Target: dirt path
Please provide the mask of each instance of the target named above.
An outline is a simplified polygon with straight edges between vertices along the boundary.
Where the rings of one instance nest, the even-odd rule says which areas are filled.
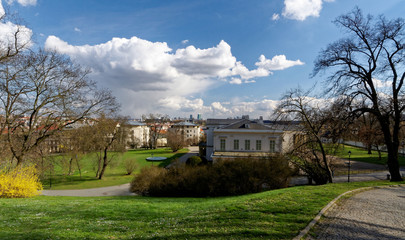
[[[97,188],[88,189],[72,190],[44,190],[42,191],[42,195],[47,196],[77,196],[82,197],[103,196],[134,196],[135,194],[129,191],[129,183],[127,184],[123,184],[123,185],[107,187]]]

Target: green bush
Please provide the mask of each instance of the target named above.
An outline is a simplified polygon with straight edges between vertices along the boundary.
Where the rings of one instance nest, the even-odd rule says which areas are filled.
[[[292,173],[287,160],[281,156],[267,158],[255,159],[222,160],[210,166],[197,166],[193,167],[187,166],[179,166],[166,170],[159,170],[158,175],[155,170],[147,169],[143,170],[131,183],[131,190],[136,193],[143,195],[154,196],[168,196],[181,197],[186,196],[195,197],[218,196],[240,195],[250,193],[254,193],[262,191],[266,189],[274,189],[287,187],[289,178]]]
[[[202,163],[202,159],[198,156],[192,156],[188,158],[186,162],[187,165],[192,166],[196,166],[201,164]]]

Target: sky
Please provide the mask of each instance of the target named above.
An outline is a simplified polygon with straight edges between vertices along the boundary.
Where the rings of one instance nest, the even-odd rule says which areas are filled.
[[[316,84],[320,90],[325,76],[310,77],[313,69],[313,63],[319,52],[329,44],[345,36],[345,32],[332,23],[335,18],[352,10],[356,5],[366,14],[378,15],[383,14],[389,19],[402,17],[405,10],[405,0],[208,0],[5,0],[1,0],[0,13],[5,7],[24,20],[25,29],[33,47],[56,51],[69,56],[74,61],[92,70],[89,77],[96,81],[100,87],[110,89],[121,104],[121,114],[135,118],[151,113],[167,114],[172,117],[187,117],[201,114],[203,118],[224,118],[248,115],[252,118],[263,117],[268,118],[285,92],[296,87],[309,88]],[[13,27],[13,23],[2,23],[0,27],[0,32],[4,32]]]

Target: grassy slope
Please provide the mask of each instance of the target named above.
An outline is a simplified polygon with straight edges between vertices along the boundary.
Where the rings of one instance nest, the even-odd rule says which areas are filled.
[[[369,182],[367,183],[353,183],[331,184],[320,186],[301,186],[236,197],[210,198],[157,198],[135,197],[46,197],[42,196],[30,199],[0,199],[0,239],[262,239],[291,239],[330,201],[343,192],[359,187],[391,184],[387,182]]]
[[[84,157],[80,162],[82,173],[81,178],[75,165],[73,165],[74,172],[70,177],[62,174],[67,172],[67,165],[62,166],[60,159],[55,162],[55,170],[52,174],[51,181],[52,186],[51,189],[81,189],[101,187],[118,185],[127,183],[131,181],[133,177],[126,175],[125,164],[124,166],[125,159],[135,158],[139,168],[134,172],[138,172],[142,167],[154,164],[157,165],[164,166],[168,164],[173,160],[180,157],[188,151],[187,149],[183,149],[175,153],[174,153],[169,149],[156,149],[152,150],[132,150],[128,151],[123,154],[115,154],[114,159],[108,167],[102,180],[95,179],[94,163],[96,158],[96,154],[90,154]],[[154,163],[146,161],[146,158],[151,156],[152,152],[156,156],[160,156],[169,158],[164,162]],[[49,174],[47,171],[45,176],[42,180],[44,189],[50,189],[50,181]],[[113,156],[112,152],[110,156]]]
[[[344,147],[338,151],[337,155],[338,157],[348,159],[349,157],[348,151],[351,151],[351,157],[350,155],[351,160],[370,163],[378,164],[382,165],[386,165],[387,156],[387,152],[382,152],[382,158],[383,159],[379,160],[378,152],[376,151],[372,151],[372,154],[367,154],[367,150],[360,148],[344,145]],[[400,155],[399,160],[400,166],[405,166],[405,157],[401,156]]]

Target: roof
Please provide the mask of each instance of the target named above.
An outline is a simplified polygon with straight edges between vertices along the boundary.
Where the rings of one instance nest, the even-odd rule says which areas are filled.
[[[134,121],[129,121],[127,125],[132,126],[146,126],[146,124],[144,123],[142,123],[138,121],[132,120]]]
[[[227,125],[237,122],[242,120],[240,119],[207,119],[206,125]]]
[[[174,126],[196,126],[198,125],[188,122],[180,122],[173,125]]]
[[[269,127],[255,121],[248,120],[246,119],[242,119],[244,120],[240,120],[237,122],[222,128],[223,129],[244,129],[261,130],[270,130],[270,128]]]

